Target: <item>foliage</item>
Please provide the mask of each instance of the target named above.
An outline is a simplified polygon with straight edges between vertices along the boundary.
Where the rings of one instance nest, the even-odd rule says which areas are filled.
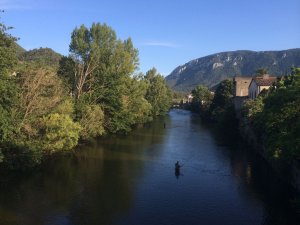
[[[0,78],[0,147],[2,142],[10,141],[9,140],[10,138],[15,129],[15,122],[12,116],[13,112],[13,109],[18,102],[17,93],[17,88],[15,84],[14,79],[9,77],[5,78],[1,77],[3,78]]]
[[[173,91],[173,97],[172,95],[173,99],[173,104],[182,104],[183,99],[186,97],[186,94],[182,92],[179,92]]]
[[[154,72],[151,78],[142,74],[134,75],[138,65],[138,51],[134,47],[130,38],[123,41],[117,38],[115,31],[105,24],[94,23],[89,29],[83,25],[73,30],[70,45],[70,56],[62,57],[48,48],[41,48],[26,52],[14,42],[17,40],[5,32],[9,29],[0,23],[0,162],[8,168],[13,169],[23,169],[40,164],[46,156],[54,153],[67,151],[75,147],[78,143],[79,139],[86,140],[102,135],[106,132],[129,132],[135,124],[149,122],[153,117],[166,113],[171,104],[172,94],[166,85],[162,76]],[[17,64],[16,54],[22,61]]]
[[[145,84],[131,77],[138,65],[138,52],[133,46],[131,39],[123,41],[117,38],[115,31],[105,24],[93,23],[91,28],[87,28],[83,25],[73,31],[71,39],[70,50],[71,55],[60,60],[60,67],[58,73],[68,85],[69,91],[74,97],[76,101],[77,117],[79,122],[82,118],[82,109],[89,106],[98,104],[103,112],[105,121],[101,122],[109,132],[116,132],[129,131],[132,125],[141,121],[147,121],[147,111],[150,106],[144,98],[145,92]]]
[[[235,112],[233,102],[233,95],[234,89],[232,80],[226,80],[220,83],[220,84],[217,88],[213,98],[212,103],[210,106],[210,112],[211,118],[212,120],[224,125],[231,127],[231,123],[235,123]]]
[[[80,112],[81,116],[79,122],[79,123],[81,127],[80,137],[85,140],[99,136],[100,136],[105,133],[104,126],[104,113],[100,106],[98,105],[84,105]]]
[[[283,86],[279,84],[278,88],[273,89],[265,99],[263,111],[255,122],[256,126],[259,127],[265,138],[265,142],[270,154],[276,158],[295,159],[299,159],[300,155],[300,135],[299,137],[300,129],[300,68],[292,69],[292,75],[287,76]]]
[[[111,121],[114,121],[109,125],[117,125],[117,127],[111,127],[114,133],[114,129],[118,129],[123,132],[127,132],[130,131],[133,125],[139,123],[144,123],[149,121],[152,119],[151,110],[152,106],[145,98],[146,93],[149,85],[147,81],[141,77],[135,77],[133,78],[128,78],[124,83],[126,87],[121,97],[121,105],[120,110],[114,112],[114,116],[113,116]]]
[[[63,99],[66,94],[63,86],[61,81],[53,70],[48,68],[43,68],[39,66],[35,65],[24,65],[20,70],[18,74],[18,81],[19,89],[21,90],[20,95],[20,103],[18,111],[19,115],[22,120],[21,126],[25,125],[29,120],[29,122],[49,113],[54,109],[61,103]]]
[[[243,110],[243,117],[254,126],[259,137],[262,137],[262,140],[271,156],[278,159],[299,159],[300,155],[300,136],[299,138],[300,129],[300,69],[293,68],[291,75],[288,75],[283,78],[278,80],[277,84],[266,93],[253,100],[246,101]]]
[[[64,85],[67,89],[67,92],[71,94],[70,95],[74,96],[74,93],[76,89],[76,65],[75,61],[70,57],[67,57],[63,56],[59,62],[59,67],[57,73],[64,83]]]
[[[138,55],[137,50],[133,47],[131,39],[128,39],[122,42],[121,40],[117,39],[115,31],[105,24],[93,23],[90,29],[89,29],[82,25],[79,28],[75,28],[72,34],[70,46],[70,58],[68,64],[72,64],[75,65],[75,70],[68,74],[73,77],[68,80],[72,80],[75,85],[72,85],[75,96],[77,100],[83,92],[87,92],[93,95],[98,95],[99,89],[104,89],[109,87],[113,87],[112,84],[119,84],[123,76],[128,76],[137,68],[138,62]]]
[[[77,145],[81,128],[79,124],[72,121],[69,115],[54,113],[56,114],[51,114],[43,117],[40,121],[40,134],[41,132],[40,141],[41,147],[40,145],[41,150],[46,152],[51,153],[59,151],[65,151],[69,150],[73,148]]]
[[[154,117],[165,114],[169,109],[172,103],[172,93],[168,86],[166,84],[163,76],[159,74],[155,68],[153,68],[147,72],[145,78],[149,83],[149,86],[146,94],[146,98],[148,102],[152,105],[152,116]]]
[[[12,28],[0,23],[0,77],[2,78],[6,76],[10,75],[13,73],[13,69],[17,62],[16,53],[16,47],[15,42],[17,39],[9,34],[10,33],[6,33]]]
[[[17,48],[19,53],[18,54],[18,58],[20,61],[27,62],[29,62],[38,63],[45,66],[55,67],[54,68],[58,67],[59,63],[59,62],[62,57],[61,55],[50,48],[45,48],[33,49],[28,51],[20,52],[22,50],[19,48]]]
[[[243,117],[247,119],[250,123],[252,123],[258,118],[258,114],[262,112],[263,110],[264,105],[263,101],[263,97],[262,96],[258,96],[257,98],[253,100],[251,99],[246,100],[243,106]]]
[[[127,85],[127,92],[128,100],[130,101],[122,101],[127,104],[127,109],[130,110],[131,114],[132,114],[134,123],[144,123],[148,122],[153,119],[152,118],[151,112],[152,106],[146,99],[146,94],[149,87],[149,84],[147,80],[146,80],[141,76],[136,76],[132,79],[130,79]],[[123,99],[126,100],[126,98]]]
[[[191,104],[192,109],[193,111],[201,113],[202,115],[206,115],[208,112],[213,99],[213,96],[209,89],[205,86],[201,85],[192,90],[192,94],[193,98]]]
[[[266,68],[261,68],[257,70],[256,69],[256,74],[259,76],[264,76],[262,75],[268,74],[268,72]]]
[[[63,96],[63,100],[60,101],[60,105],[59,103],[54,109],[50,111],[53,113],[63,114],[68,115],[73,118],[74,116],[74,103],[72,99],[66,96]]]
[[[16,57],[16,51],[14,43],[17,39],[7,33],[11,28],[4,25],[5,24],[0,23],[0,162],[4,160],[4,154],[2,150],[8,144],[15,129],[15,122],[12,117],[12,111],[13,107],[17,104],[18,100],[17,95],[17,88],[15,84],[15,79],[13,75],[13,70],[17,62]]]

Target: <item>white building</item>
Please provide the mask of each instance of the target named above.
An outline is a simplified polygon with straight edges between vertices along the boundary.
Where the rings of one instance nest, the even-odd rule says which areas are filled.
[[[260,94],[263,89],[267,90],[275,83],[276,83],[277,78],[273,76],[265,75],[261,76],[263,77],[254,77],[251,82],[249,86],[249,98],[254,99]]]

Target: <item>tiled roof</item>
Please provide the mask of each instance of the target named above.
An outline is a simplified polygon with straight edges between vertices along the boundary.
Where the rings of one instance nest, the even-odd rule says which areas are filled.
[[[276,82],[277,78],[277,77],[270,76],[268,77],[257,77],[253,78],[253,79],[257,85],[258,86],[271,86]]]

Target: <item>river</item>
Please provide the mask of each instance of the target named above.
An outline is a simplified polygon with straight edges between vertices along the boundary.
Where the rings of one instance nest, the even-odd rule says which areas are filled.
[[[127,135],[104,137],[91,144],[80,147],[70,155],[56,157],[45,164],[42,169],[29,176],[14,178],[0,184],[0,224],[7,225],[131,225],[276,225],[300,224],[299,215],[295,206],[295,195],[292,189],[280,181],[263,160],[242,144],[238,138],[228,141],[226,131],[218,132],[206,125],[202,124],[198,116],[184,110],[171,110],[169,114],[133,131]],[[179,174],[175,174],[174,165],[178,159],[183,166]]]

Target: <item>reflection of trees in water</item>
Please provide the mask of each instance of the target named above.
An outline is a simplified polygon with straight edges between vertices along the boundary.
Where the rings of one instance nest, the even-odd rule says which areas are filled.
[[[46,163],[42,172],[23,180],[17,180],[3,190],[0,189],[0,224],[21,224],[25,225],[34,224],[105,224],[112,224],[116,216],[125,214],[132,206],[134,199],[135,188],[139,179],[143,174],[145,154],[145,148],[150,145],[161,144],[164,139],[164,134],[168,130],[163,128],[163,118],[147,125],[143,128],[139,128],[126,136],[112,136],[101,139],[98,143],[78,149],[72,156],[61,156]]]
[[[285,183],[281,181],[276,173],[261,156],[257,155],[252,149],[244,143],[242,143],[240,137],[226,130],[214,127],[211,131],[213,136],[218,145],[227,147],[220,153],[229,158],[233,176],[238,181],[240,188],[238,189],[242,197],[252,200],[254,204],[263,204],[264,208],[264,214],[262,220],[262,225],[274,225],[297,224],[300,220],[300,215],[296,212],[300,209],[295,209],[291,203],[296,197],[295,191]]]
[[[293,190],[286,184],[281,181],[275,171],[271,169],[269,165],[248,146],[241,142],[241,137],[231,128],[218,127],[209,123],[201,122],[201,129],[205,128],[205,129],[210,131],[213,140],[220,149],[214,153],[221,156],[218,158],[224,158],[229,160],[231,168],[231,173],[238,184],[238,189],[240,196],[253,204],[257,206],[262,205],[264,215],[262,219],[262,224],[266,225],[293,224],[299,223],[300,219],[299,209],[296,209],[291,203],[296,196]],[[191,117],[191,123],[199,123],[198,118]]]

